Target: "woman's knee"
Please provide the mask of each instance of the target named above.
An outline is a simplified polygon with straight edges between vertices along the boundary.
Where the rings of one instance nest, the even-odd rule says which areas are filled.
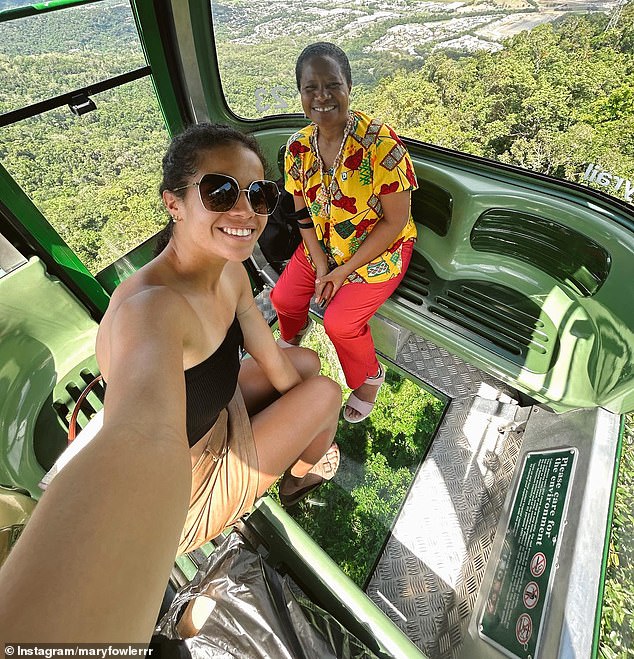
[[[289,357],[298,371],[301,377],[304,381],[319,374],[321,367],[320,359],[317,353],[312,349],[300,347],[296,347],[287,349]]]
[[[278,282],[273,288],[270,293],[270,300],[276,310],[280,309],[280,305],[284,303],[284,293],[282,288]]]
[[[358,321],[350,318],[348,314],[342,313],[335,313],[328,308],[323,319],[323,324],[326,334],[330,337],[346,339],[355,338],[361,333],[365,324],[360,327]]]
[[[292,291],[290,286],[287,285],[286,280],[280,279],[270,292],[270,299],[275,309],[280,311],[293,310],[297,305],[297,297]]]
[[[277,314],[289,317],[299,317],[308,311],[308,304],[305,304],[301,299],[287,291],[285,287],[280,287],[278,283],[272,290],[270,294],[270,300]]]
[[[315,390],[311,398],[315,413],[332,411],[338,414],[342,401],[342,390],[338,383],[327,376],[317,375],[309,380]]]

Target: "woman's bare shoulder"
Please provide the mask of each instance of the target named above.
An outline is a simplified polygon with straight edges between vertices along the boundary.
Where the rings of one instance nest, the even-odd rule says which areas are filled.
[[[99,326],[96,343],[96,356],[102,372],[108,369],[111,341],[115,335],[118,342],[133,343],[146,340],[149,333],[171,335],[182,331],[193,312],[185,296],[174,287],[158,279],[145,277],[140,271],[120,284],[113,294],[107,310]]]
[[[229,293],[230,297],[236,301],[238,308],[240,303],[245,297],[252,298],[252,292],[251,283],[248,272],[243,264],[239,262],[230,262],[225,266],[225,270],[223,274],[223,278],[225,282],[226,289]]]
[[[125,302],[125,308],[141,310],[152,315],[156,313],[162,315],[166,312],[183,311],[189,304],[186,298],[179,290],[168,270],[163,268],[153,261],[142,268],[121,283],[115,290],[111,298],[106,315],[114,315]]]

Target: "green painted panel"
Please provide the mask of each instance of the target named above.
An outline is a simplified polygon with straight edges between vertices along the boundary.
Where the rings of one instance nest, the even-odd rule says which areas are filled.
[[[56,386],[71,381],[73,373],[80,379],[79,369],[92,363],[97,325],[87,312],[58,280],[48,276],[41,261],[34,257],[31,261],[0,279],[0,484],[24,488],[36,499],[41,494],[37,484],[45,472],[37,456],[50,463],[63,448],[65,432],[50,408]],[[57,389],[56,397],[62,395]]]
[[[505,209],[492,209],[482,214],[477,220],[472,229],[470,238],[472,247],[477,251],[487,252],[524,261],[544,271],[563,285],[570,286],[576,294],[583,296],[594,295],[607,278],[610,267],[610,257],[607,251],[594,241],[578,232],[550,219],[523,212]]]
[[[109,301],[109,297],[104,289],[90,273],[75,254],[48,222],[29,198],[0,164],[0,198],[10,213],[20,219],[21,223],[41,252],[47,254],[63,271],[68,278],[94,305],[101,312],[105,311]]]
[[[431,229],[441,236],[446,236],[450,226],[453,208],[453,202],[450,194],[441,187],[431,182],[418,178],[418,189],[412,193],[411,204],[412,216],[417,223]]]
[[[153,3],[136,0],[132,0],[131,4],[141,42],[146,59],[152,70],[152,81],[168,131],[172,136],[182,131],[185,124],[184,110],[178,102],[179,95],[176,80],[171,73],[175,63],[170,66],[167,55],[172,50],[163,41],[163,36],[155,8]]]
[[[98,273],[96,277],[107,292],[112,293],[117,286],[134,272],[152,259],[158,236],[158,233],[136,247],[127,254],[116,261]]]

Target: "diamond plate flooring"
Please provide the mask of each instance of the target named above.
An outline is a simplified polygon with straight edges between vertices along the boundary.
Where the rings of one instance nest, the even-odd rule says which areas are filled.
[[[451,401],[428,454],[415,477],[409,493],[368,586],[367,593],[377,606],[389,616],[428,657],[443,659],[457,657],[477,595],[522,441],[523,423],[528,416],[529,408],[521,408],[501,383],[481,371],[422,338],[412,335],[397,356],[396,365],[449,396]]]

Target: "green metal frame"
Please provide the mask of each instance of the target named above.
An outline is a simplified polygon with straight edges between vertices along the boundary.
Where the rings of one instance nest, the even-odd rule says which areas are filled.
[[[210,120],[220,123],[225,123],[237,126],[243,123],[231,112],[224,96],[218,62],[214,35],[211,27],[212,23],[211,8],[210,2],[199,2],[195,0],[188,0],[194,43],[201,77],[203,81],[205,95],[206,107]]]
[[[425,659],[425,655],[374,604],[341,570],[334,562],[312,539],[271,497],[266,496],[259,499],[246,522],[246,526],[255,530],[270,552],[269,562],[274,566],[278,564],[287,568],[293,577],[312,600],[325,609],[373,651],[383,657],[388,656],[394,659]]]
[[[28,5],[11,9],[0,11],[0,23],[7,21],[46,13],[73,6],[79,6],[87,4],[92,4],[103,0],[50,0],[50,1]]]
[[[211,4],[208,0],[202,3],[197,0],[186,0],[189,14],[189,23],[187,28],[191,32],[186,36],[192,38],[195,58],[198,63],[198,73],[202,82],[204,108],[197,108],[205,111],[210,121],[228,124],[248,133],[252,132],[257,133],[258,139],[263,130],[270,128],[275,129],[283,129],[289,126],[300,127],[306,125],[307,120],[299,115],[276,115],[254,120],[238,117],[230,108],[224,95],[212,24],[213,19],[211,9]],[[277,162],[275,154],[268,160],[272,166]],[[181,0],[171,0],[175,3]]]
[[[594,659],[598,656],[602,613],[607,571],[614,514],[615,504],[623,445],[625,434],[625,419],[624,415],[621,419],[620,431],[616,450],[615,463],[615,468],[613,474],[613,480],[611,489],[603,552],[601,573],[597,597],[597,601],[592,648],[592,658]]]
[[[152,70],[152,80],[159,104],[170,136],[174,135],[183,130],[185,123],[185,116],[176,99],[178,98],[176,82],[172,77],[170,67],[162,41],[160,28],[157,18],[157,14],[152,2],[147,0],[130,0],[143,51]]]
[[[45,254],[54,264],[60,268],[67,280],[92,302],[99,312],[103,313],[108,305],[109,297],[103,288],[42,214],[32,201],[8,173],[0,163],[0,198],[8,211],[13,217],[18,218],[21,224],[36,244],[38,252]]]

